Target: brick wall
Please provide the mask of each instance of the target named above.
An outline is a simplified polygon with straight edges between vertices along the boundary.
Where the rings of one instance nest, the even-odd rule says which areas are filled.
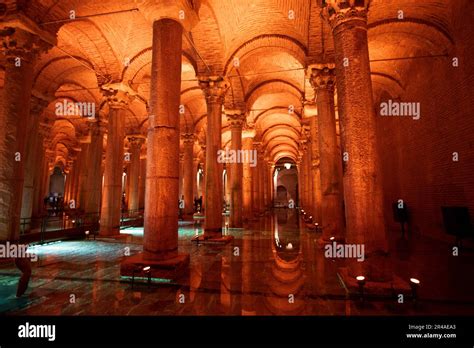
[[[443,58],[416,60],[408,62],[406,88],[401,97],[401,101],[421,103],[421,120],[416,120],[406,117],[377,117],[379,153],[384,183],[386,220],[391,231],[396,231],[400,227],[392,221],[391,203],[402,198],[408,205],[412,219],[410,224],[413,232],[431,236],[435,238],[451,240],[444,232],[440,206],[446,205],[469,206],[471,217],[474,221],[474,56],[474,33],[468,24],[473,22],[468,18],[472,13],[461,6],[455,6],[452,13],[453,33],[455,47],[450,54],[459,57],[459,68],[452,67],[452,58]],[[453,162],[453,152],[459,152],[459,162]],[[386,93],[381,100],[390,98]],[[379,103],[375,108],[379,111]]]

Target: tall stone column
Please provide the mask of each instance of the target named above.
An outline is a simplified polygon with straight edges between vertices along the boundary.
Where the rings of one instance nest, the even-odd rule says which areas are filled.
[[[265,177],[266,169],[265,171],[264,152],[262,147],[261,147],[259,152],[258,153],[257,162],[259,181],[259,193],[258,191],[259,199],[259,209],[261,213],[265,213]]]
[[[259,216],[261,209],[260,194],[259,196],[260,190],[259,165],[258,162],[258,153],[261,147],[261,142],[253,141],[253,152],[251,157],[255,159],[255,163],[251,163],[252,167],[252,187],[253,213],[255,217]]]
[[[302,187],[303,181],[302,160],[303,157],[301,148],[300,148],[296,162],[296,166],[298,178],[298,200],[297,204],[300,209],[304,207],[303,200]]]
[[[147,139],[147,165],[145,195],[145,209],[143,257],[146,259],[159,261],[178,257],[178,241],[179,149],[180,144],[179,113],[181,77],[181,64],[183,27],[176,21],[169,19],[163,19],[153,22],[153,32],[150,101],[150,121]]]
[[[128,208],[131,212],[132,216],[138,215],[139,203],[139,187],[140,165],[140,159],[141,147],[144,142],[144,136],[137,134],[135,135],[129,135],[128,138],[130,145],[130,160],[129,169],[128,173],[130,182],[129,181],[128,204]]]
[[[264,199],[264,208],[266,212],[269,208],[269,193],[270,195],[269,188],[269,181],[270,181],[269,177],[268,162],[268,158],[264,157],[262,161],[262,173],[263,179]]]
[[[74,200],[74,204],[75,208],[79,208],[79,200],[78,200],[80,193],[79,189],[80,175],[82,166],[82,162],[84,155],[83,155],[81,146],[77,146],[72,148],[76,155],[76,159],[74,165],[73,175],[71,185],[71,199]]]
[[[85,206],[87,190],[87,184],[89,172],[90,169],[87,166],[88,160],[91,156],[90,151],[90,145],[91,139],[89,135],[84,136],[79,139],[81,146],[81,162],[79,170],[78,191],[78,204],[81,210],[85,212]]]
[[[183,200],[183,182],[184,164],[184,153],[180,153],[179,156],[179,191],[178,196],[180,201]]]
[[[202,199],[202,207],[201,211],[205,213],[206,203],[206,198],[205,200],[206,194],[205,184],[206,182],[206,164],[205,166],[206,160],[206,145],[204,144],[200,144],[201,147],[203,152],[203,158],[202,167],[203,169],[202,182],[200,186],[201,187]]]
[[[184,220],[193,220],[194,207],[193,196],[193,165],[194,133],[184,133],[182,137],[184,145],[183,172],[183,183],[184,205]]]
[[[179,173],[180,125],[179,109],[180,105],[183,27],[189,32],[198,19],[191,2],[179,0],[172,1],[139,0],[137,4],[140,11],[153,25],[151,75],[149,104],[150,110],[147,141],[145,199],[143,253],[128,257],[121,263],[121,274],[131,276],[136,268],[146,264],[150,266],[151,277],[174,279],[180,278],[186,271],[189,264],[189,254],[178,253],[178,217]]]
[[[269,207],[272,208],[273,208],[274,198],[276,187],[275,189],[274,180],[274,170],[275,166],[273,162],[270,160],[268,161],[269,181]]]
[[[120,232],[120,224],[122,200],[122,190],[124,151],[125,124],[126,110],[132,93],[117,85],[107,85],[102,87],[104,95],[107,99],[109,109],[108,122],[107,143],[105,161],[104,182],[102,194],[101,212],[100,221],[100,234],[106,236],[118,235]]]
[[[67,162],[67,164],[65,170],[66,175],[65,180],[65,187],[64,200],[67,206],[68,206],[72,196],[71,189],[72,191],[72,186],[71,184],[73,180],[72,180],[74,168],[74,160],[76,159],[71,156],[69,156]],[[49,188],[49,184],[48,183],[47,190],[47,194],[51,193],[50,192]]]
[[[100,210],[102,185],[102,169],[101,171],[103,148],[103,137],[107,128],[107,124],[102,120],[92,119],[89,126],[90,139],[89,152],[85,166],[87,167],[88,173],[85,186],[84,201],[84,212],[87,214],[98,214]]]
[[[309,67],[308,74],[311,83],[315,91],[318,113],[319,143],[320,172],[322,197],[321,206],[321,219],[320,224],[323,231],[323,240],[328,240],[332,236],[339,240],[343,237],[343,212],[341,188],[342,188],[342,179],[341,156],[337,141],[334,99],[335,72],[334,65],[330,64],[324,65],[313,65]]]
[[[252,168],[250,163],[247,160],[243,165],[242,195],[243,199],[243,219],[246,220],[252,219],[253,215],[253,202],[252,198],[253,196],[252,192],[253,188],[252,177]],[[250,151],[253,151],[253,139],[256,134],[255,130],[249,127],[243,131],[242,136],[242,148],[245,153],[250,153]]]
[[[311,183],[311,190],[310,195],[311,205],[311,209],[313,216],[313,221],[321,223],[321,204],[322,198],[321,187],[320,164],[319,141],[319,137],[318,122],[315,116],[310,118],[310,124],[311,146],[310,150],[311,156],[311,165],[310,169],[311,177],[310,179]]]
[[[144,209],[145,203],[145,195],[146,175],[146,155],[141,155],[140,160],[140,168],[139,189],[139,208],[140,210]]]
[[[200,77],[199,83],[204,92],[207,105],[206,165],[206,187],[205,204],[206,210],[204,235],[211,237],[222,237],[222,219],[223,197],[222,163],[218,163],[218,151],[222,149],[221,133],[222,125],[222,108],[225,94],[229,86],[228,82],[220,77]]]
[[[229,179],[231,191],[230,210],[230,228],[243,228],[243,198],[242,189],[243,169],[243,165],[240,161],[236,161],[230,164],[229,169]],[[246,117],[244,111],[240,110],[226,110],[227,119],[231,129],[231,150],[237,153],[242,149],[242,127],[245,122]]]
[[[23,189],[23,194],[21,212],[21,219],[28,219],[32,218],[35,205],[35,193],[40,184],[42,165],[43,145],[42,147],[43,136],[40,130],[40,118],[44,109],[48,104],[48,102],[39,98],[33,96],[31,99],[30,116],[27,139],[26,159],[25,170],[25,179]]]
[[[39,155],[38,156],[40,165],[37,167],[41,167],[38,172],[37,183],[35,186],[33,213],[33,217],[37,218],[43,215],[44,211],[44,198],[47,194],[46,181],[49,174],[49,162],[50,158],[46,153],[51,141],[50,134],[52,126],[52,122],[48,122],[47,120],[44,122],[40,122],[39,128],[38,151]]]
[[[391,275],[387,271],[385,255],[388,251],[388,246],[383,218],[382,184],[377,156],[376,122],[373,98],[368,46],[367,29],[367,14],[368,0],[348,3],[342,0],[331,0],[323,10],[323,15],[327,18],[332,29],[335,48],[336,76],[338,91],[338,103],[342,132],[343,152],[347,152],[348,157],[343,178],[346,218],[346,242],[351,243],[365,244],[366,262],[354,262],[353,273],[359,272],[363,263],[365,276],[373,280],[378,279],[382,280]]]
[[[195,198],[199,198],[199,194],[198,179],[198,173],[200,161],[198,157],[194,157],[196,158],[193,158],[193,197]],[[193,203],[194,205],[194,201],[193,199]]]
[[[0,104],[0,208],[0,240],[8,240],[15,241],[19,239],[21,210],[25,169],[25,163],[27,159],[26,148],[26,139],[30,109],[30,98],[34,75],[34,65],[40,51],[46,48],[44,43],[36,36],[27,31],[18,28],[4,27],[0,31],[0,51],[5,54],[4,64],[5,72],[4,84]]]
[[[308,191],[308,151],[307,140],[302,140],[302,144],[301,149],[302,153],[301,164],[301,195],[302,207],[303,207],[305,211],[309,212]]]

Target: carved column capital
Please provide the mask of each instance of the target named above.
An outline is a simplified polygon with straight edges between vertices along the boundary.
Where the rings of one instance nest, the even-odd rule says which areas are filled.
[[[184,144],[187,145],[194,145],[195,138],[193,133],[185,133],[181,134],[181,136],[182,139]]]
[[[114,84],[105,84],[101,86],[101,91],[105,98],[110,108],[117,109],[123,109],[128,108],[129,103],[133,100],[136,94],[131,88],[124,84],[120,83],[116,83]]]
[[[309,66],[307,70],[307,75],[311,84],[313,88],[317,91],[321,89],[326,89],[334,92],[335,80],[336,76],[335,75],[335,64],[329,63],[331,64],[314,64]]]
[[[14,27],[4,27],[0,29],[0,52],[6,55],[8,61],[20,58],[29,62],[33,62],[39,54],[43,53],[52,48],[52,45],[44,41],[38,36],[26,30]]]
[[[200,88],[203,90],[206,100],[207,104],[216,104],[221,105],[223,104],[225,95],[230,85],[228,81],[222,77],[218,76],[198,76],[199,84]]]
[[[130,134],[132,135],[127,135],[127,138],[129,143],[131,147],[136,147],[140,149],[141,147],[144,143],[146,139],[143,135],[139,134]]]
[[[367,23],[367,13],[370,1],[371,0],[323,0],[322,5],[322,14],[324,18],[328,21],[332,29],[334,30],[340,25],[346,22],[354,20],[359,20]]]
[[[244,110],[236,109],[228,109],[230,110],[225,110],[225,113],[227,117],[227,120],[230,126],[230,128],[234,128],[241,129],[245,123],[246,119],[246,115]]]

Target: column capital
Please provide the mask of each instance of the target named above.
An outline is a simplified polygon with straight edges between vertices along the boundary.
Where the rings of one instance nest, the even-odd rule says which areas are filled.
[[[126,136],[128,140],[131,147],[136,147],[141,148],[146,139],[146,137],[140,134],[132,134]]]
[[[195,141],[194,133],[185,133],[181,134],[181,136],[182,139],[184,144],[187,145],[194,145],[194,139]]]
[[[195,0],[163,0],[159,1],[153,0],[134,0],[137,6],[146,19],[152,22],[155,22],[164,19],[171,19],[181,24],[186,31],[190,31],[200,21],[197,13],[198,7]]]
[[[134,98],[136,94],[134,90],[125,84],[121,83],[114,83],[110,84],[105,84],[100,87],[102,93],[106,99],[108,104],[110,108],[118,109],[123,108],[127,108],[129,104]]]
[[[334,92],[335,80],[336,76],[335,75],[335,64],[331,63],[326,64],[313,64],[307,67],[307,76],[313,88],[317,91],[321,89],[326,89]]]
[[[39,54],[43,53],[52,48],[52,45],[43,40],[38,36],[29,31],[22,28],[10,26],[12,27],[0,26],[0,52],[6,55],[8,60],[18,57],[27,61],[30,62],[34,61]]]
[[[225,95],[230,85],[230,83],[224,78],[220,76],[198,76],[199,84],[200,88],[203,90],[206,100],[207,104],[223,104]]]
[[[230,126],[230,128],[237,128],[241,129],[244,124],[246,120],[246,114],[244,110],[238,109],[227,109],[226,108],[225,113],[227,117],[227,120]]]
[[[341,24],[353,20],[361,20],[367,23],[367,13],[370,1],[371,0],[323,0],[323,5],[322,14],[324,18],[328,21],[330,25],[333,30]]]

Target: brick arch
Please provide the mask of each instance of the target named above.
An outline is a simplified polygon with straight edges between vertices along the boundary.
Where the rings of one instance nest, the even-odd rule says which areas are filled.
[[[222,39],[220,26],[218,25],[217,18],[213,9],[207,2],[204,2],[199,10],[200,22],[192,29],[192,39],[197,49],[211,71],[213,75],[222,75],[224,67],[224,45]],[[198,59],[196,73],[201,74],[207,72],[207,68],[201,60]]]
[[[287,52],[300,62],[303,67],[305,64],[305,58],[307,55],[307,47],[293,37],[277,34],[264,34],[255,37],[247,41],[237,48],[227,59],[224,68],[224,75],[227,75],[233,67],[233,62],[235,57],[239,57],[241,59],[256,49],[263,47],[274,50],[282,50]]]
[[[144,66],[151,64],[152,56],[152,47],[147,47],[139,52],[134,56],[130,60],[130,64],[122,69],[121,76],[121,80],[126,82],[133,81],[138,74],[140,70],[144,68]],[[184,58],[188,63],[192,65],[195,72],[198,71],[196,62],[192,55],[187,52],[183,50],[182,54]]]
[[[96,23],[91,20],[84,18],[79,18],[62,26],[59,33],[65,42],[75,42],[83,56],[86,56],[89,61],[93,64],[94,70],[103,75],[110,77],[110,81],[120,81],[122,63],[112,48],[112,46]]]

